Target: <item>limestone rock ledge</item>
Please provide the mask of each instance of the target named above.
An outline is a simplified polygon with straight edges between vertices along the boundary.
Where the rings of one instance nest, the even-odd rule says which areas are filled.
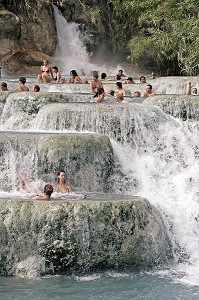
[[[147,99],[145,99],[143,103],[147,104],[151,104],[160,107],[164,112],[177,118],[179,118],[185,121],[189,119],[197,120],[198,122],[199,118],[199,97],[196,95],[156,95],[151,97],[147,97]]]
[[[93,270],[99,270],[111,268],[128,267],[151,267],[159,264],[168,262],[172,257],[172,247],[170,242],[163,221],[159,213],[146,199],[121,195],[117,195],[117,199],[112,195],[104,194],[109,196],[104,199],[102,197],[94,200],[88,196],[87,200],[54,200],[49,202],[32,200],[12,200],[0,199],[0,275],[15,275],[27,277],[38,277],[44,274],[66,272],[85,272]]]

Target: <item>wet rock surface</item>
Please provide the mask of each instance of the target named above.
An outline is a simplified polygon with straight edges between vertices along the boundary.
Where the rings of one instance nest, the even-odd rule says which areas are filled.
[[[163,222],[159,213],[146,199],[133,197],[126,199],[114,200],[114,194],[111,201],[110,196],[108,201],[104,195],[104,200],[93,200],[89,199],[82,201],[75,201],[59,200],[47,202],[37,202],[33,200],[0,200],[1,230],[0,238],[1,240],[0,249],[1,253],[0,270],[0,275],[15,275],[32,278],[47,274],[69,272],[86,272],[90,270],[95,270],[125,267],[151,267],[168,261],[172,258],[171,245]]]

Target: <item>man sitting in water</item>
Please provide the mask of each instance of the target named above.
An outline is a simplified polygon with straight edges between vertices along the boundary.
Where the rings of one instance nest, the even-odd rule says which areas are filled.
[[[133,80],[133,78],[132,77],[128,77],[125,81],[125,83],[130,84],[134,83]]]
[[[39,200],[44,200],[49,201],[51,198],[51,196],[53,192],[53,186],[49,184],[47,184],[46,186],[45,184],[44,191],[44,195],[42,196],[37,196],[32,199]]]
[[[123,72],[124,71],[120,69],[116,75],[117,77],[117,75],[121,77],[119,78],[123,77],[127,77],[126,76]]]
[[[144,97],[153,96],[154,94],[154,92],[152,90],[152,85],[148,84],[146,87],[146,89],[144,93],[143,94]]]
[[[124,97],[126,95],[126,91],[123,87],[121,82],[116,82],[116,88],[114,92],[114,95],[118,94],[122,94]]]
[[[98,88],[103,88],[103,84],[102,84],[101,80],[98,79],[99,75],[98,77],[98,74],[95,73],[93,76],[93,78],[90,83],[90,92],[92,93],[96,93]]]
[[[53,187],[55,192],[59,192],[63,193],[70,192],[68,193],[72,192],[72,188],[70,184],[71,183],[66,183],[66,176],[65,171],[60,171],[59,173],[58,171],[57,178],[57,183],[53,184]]]
[[[184,86],[184,94],[187,95],[191,95],[189,94],[196,95],[197,95],[197,88],[192,88],[191,90],[191,82],[188,82],[188,84],[185,83]]]
[[[25,77],[20,77],[19,80],[19,84],[16,90],[18,92],[29,91],[29,89],[26,85],[25,87],[26,79]]]

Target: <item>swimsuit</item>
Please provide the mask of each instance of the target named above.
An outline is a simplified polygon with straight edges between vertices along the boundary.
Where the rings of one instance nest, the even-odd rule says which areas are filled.
[[[45,71],[42,67],[42,72],[44,72],[49,73],[49,69],[48,66],[46,70]]]
[[[57,79],[57,75],[55,75],[57,74],[53,75],[53,80],[55,80],[56,81]]]

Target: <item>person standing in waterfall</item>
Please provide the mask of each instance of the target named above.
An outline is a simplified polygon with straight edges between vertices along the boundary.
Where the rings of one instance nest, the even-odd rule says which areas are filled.
[[[71,183],[66,183],[66,176],[65,171],[61,170],[63,171],[59,171],[57,175],[57,182],[54,184],[53,185],[54,191],[57,192],[65,193],[68,192],[68,193],[72,192],[72,188],[70,184]]]
[[[97,92],[99,88],[103,88],[103,84],[102,84],[101,80],[98,79],[99,77],[97,73],[94,73],[93,78],[90,83],[90,92],[93,93],[97,93]]]

